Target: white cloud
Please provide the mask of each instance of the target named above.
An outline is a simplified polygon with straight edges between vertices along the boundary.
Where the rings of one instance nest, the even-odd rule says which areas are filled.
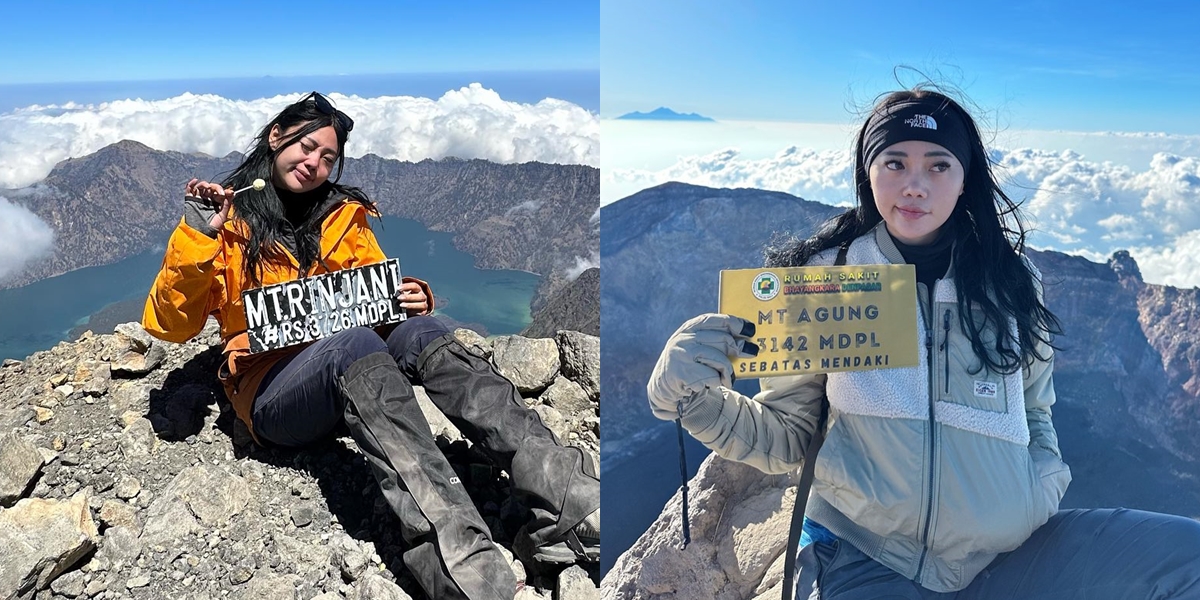
[[[1177,237],[1170,246],[1158,247],[1139,247],[1130,249],[1130,253],[1138,264],[1145,281],[1184,288],[1191,288],[1200,285],[1200,246],[1200,230],[1193,230]]]
[[[991,151],[1005,192],[1016,201],[1021,201],[1029,223],[1035,230],[1029,238],[1032,245],[1100,259],[1119,249],[1129,249],[1141,265],[1147,282],[1187,286],[1200,285],[1200,262],[1194,259],[1200,249],[1200,158],[1158,151],[1139,167],[1090,160],[1073,150],[1051,151],[1025,148]],[[787,192],[811,200],[834,205],[847,205],[853,201],[850,153],[843,151],[818,151],[790,147],[770,158],[744,159],[738,150],[729,149],[704,155],[683,157],[663,170],[614,169],[602,173],[602,184],[616,189],[636,191],[671,180],[716,187],[750,187]]]
[[[414,161],[452,157],[467,159],[480,158],[502,163],[537,161],[598,166],[600,155],[598,116],[572,103],[550,98],[531,105],[505,101],[495,92],[474,83],[434,99],[403,96],[368,98],[331,94],[332,101],[356,120],[347,148],[347,155],[357,157],[371,153],[387,158]],[[92,105],[30,106],[0,115],[0,188],[24,187],[44,178],[58,161],[88,154],[123,139],[135,140],[157,149],[222,156],[233,151],[244,151],[257,130],[289,103],[301,98],[299,94],[246,101],[232,100],[213,95],[185,94],[161,101],[125,100]]]
[[[670,181],[678,181],[713,187],[746,187],[788,192],[806,199],[837,205],[853,201],[851,186],[851,163],[848,152],[833,150],[818,151],[791,146],[771,157],[760,159],[745,159],[737,148],[730,148],[704,155],[682,157],[674,164],[662,170],[613,169],[602,173],[602,186],[642,189]]]
[[[568,281],[574,280],[585,271],[591,268],[596,268],[600,267],[600,262],[598,253],[594,253],[587,258],[576,256],[574,265],[568,268],[565,274]]]
[[[512,207],[508,209],[505,213],[506,216],[510,216],[516,213],[522,212],[535,213],[541,206],[543,202],[536,200],[528,200]]]
[[[10,202],[6,197],[0,197],[0,281],[21,270],[29,262],[49,254],[53,250],[54,233],[52,229],[33,213],[21,205]]]

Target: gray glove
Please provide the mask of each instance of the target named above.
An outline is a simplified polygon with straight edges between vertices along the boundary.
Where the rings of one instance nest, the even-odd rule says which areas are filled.
[[[710,392],[719,393],[718,387],[732,387],[733,369],[730,357],[739,355],[747,357],[758,355],[758,347],[748,339],[755,333],[755,324],[740,318],[721,314],[709,313],[694,318],[684,323],[668,340],[647,385],[648,398],[654,416],[664,420],[679,419],[684,404],[701,394]]]

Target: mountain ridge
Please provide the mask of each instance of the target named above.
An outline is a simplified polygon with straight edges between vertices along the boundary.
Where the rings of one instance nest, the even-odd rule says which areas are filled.
[[[478,267],[520,269],[544,276],[533,302],[535,310],[554,292],[566,285],[566,275],[578,259],[594,255],[599,236],[597,223],[592,222],[599,196],[599,170],[593,167],[532,162],[504,165],[478,159],[407,162],[368,156],[347,159],[342,183],[363,187],[384,214],[413,219],[432,230],[455,233],[454,246],[474,256]],[[9,190],[7,196],[32,211],[56,232],[54,254],[0,283],[0,288],[16,287],[79,268],[112,263],[162,243],[181,216],[181,186],[193,176],[212,180],[232,171],[242,156],[234,152],[221,158],[156,150],[138,142],[123,140],[84,157],[71,158],[58,163],[44,181],[20,190]]]

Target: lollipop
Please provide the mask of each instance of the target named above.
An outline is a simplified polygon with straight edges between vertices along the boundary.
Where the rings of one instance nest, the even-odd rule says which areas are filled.
[[[260,191],[264,189],[267,183],[261,178],[253,181],[252,185],[246,187],[235,191],[234,195],[248,190],[252,188],[257,191]]]

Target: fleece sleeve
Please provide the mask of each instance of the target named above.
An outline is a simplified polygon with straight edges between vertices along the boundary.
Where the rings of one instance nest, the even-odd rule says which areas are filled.
[[[699,441],[722,457],[751,465],[767,473],[786,473],[799,467],[820,419],[824,403],[826,374],[761,379],[761,392],[751,398],[726,387],[711,388],[686,400],[680,406],[681,424]]]

